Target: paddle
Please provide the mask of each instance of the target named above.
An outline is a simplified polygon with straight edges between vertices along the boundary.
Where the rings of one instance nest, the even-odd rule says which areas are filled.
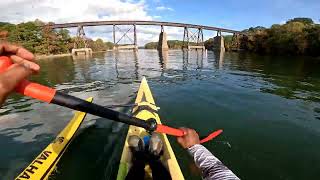
[[[161,133],[163,133],[174,136],[182,136],[185,134],[183,130],[174,128],[160,124],[157,124],[155,120],[151,119],[147,121],[142,120],[132,116],[128,116],[127,114],[115,111],[93,103],[88,102],[79,98],[66,94],[59,92],[52,88],[47,87],[36,83],[30,82],[27,80],[23,80],[15,89],[15,91],[23,95],[43,101],[49,103],[58,105],[69,108],[75,110],[84,112],[112,120],[130,125],[141,127],[151,132],[155,131]],[[6,56],[0,56],[0,73],[2,73],[8,68],[12,65],[12,61]],[[214,132],[205,138],[201,140],[201,143],[207,142],[222,133],[222,129]]]

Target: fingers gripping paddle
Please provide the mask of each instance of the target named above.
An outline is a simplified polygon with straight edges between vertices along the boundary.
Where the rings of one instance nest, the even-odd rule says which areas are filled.
[[[56,104],[61,106],[95,115],[101,117],[124,123],[130,125],[141,127],[149,131],[154,131],[174,136],[181,136],[185,135],[184,130],[174,128],[160,124],[158,124],[153,120],[146,121],[130,116],[126,114],[115,111],[93,103],[88,102],[79,98],[66,94],[59,92],[52,88],[47,87],[36,83],[31,82],[27,80],[23,80],[15,89],[15,91],[23,95],[30,97],[49,103]],[[12,65],[12,61],[6,56],[0,56],[0,73],[4,72]],[[207,142],[222,133],[222,130],[218,130],[207,137],[201,140],[201,143]]]

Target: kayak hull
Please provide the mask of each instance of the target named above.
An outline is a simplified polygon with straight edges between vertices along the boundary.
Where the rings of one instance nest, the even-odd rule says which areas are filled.
[[[133,116],[143,120],[147,120],[151,118],[155,119],[158,124],[162,124],[160,118],[157,112],[158,108],[155,104],[152,94],[145,78],[143,78],[140,85],[135,102],[135,106],[132,110]],[[130,125],[129,127],[120,161],[118,173],[117,180],[123,180],[126,176],[132,164],[131,165],[132,154],[129,148],[128,141],[129,136],[133,135],[137,135],[143,137],[150,134],[144,130],[146,129]],[[167,168],[170,173],[173,180],[183,180],[184,178],[179,165],[176,158],[169,141],[165,134],[160,134],[161,137],[164,144],[164,154],[162,155],[160,160],[162,161],[163,165]],[[145,167],[146,175],[146,179],[152,178],[152,173],[150,168],[148,165]]]
[[[56,165],[73,139],[77,131],[85,118],[86,113],[77,111],[71,120],[63,130],[59,134],[54,141],[47,146],[30,164],[21,174],[16,177],[16,180],[22,180],[26,179],[31,180],[48,179],[50,175],[56,167]],[[87,101],[92,102],[94,98],[88,98]]]

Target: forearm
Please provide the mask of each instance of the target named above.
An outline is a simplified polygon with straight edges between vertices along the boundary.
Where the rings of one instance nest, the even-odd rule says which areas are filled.
[[[230,170],[217,158],[209,151],[203,146],[198,144],[197,144],[187,149],[189,152],[194,159],[196,165],[201,169],[202,173],[203,179],[210,180],[238,180],[239,178]]]

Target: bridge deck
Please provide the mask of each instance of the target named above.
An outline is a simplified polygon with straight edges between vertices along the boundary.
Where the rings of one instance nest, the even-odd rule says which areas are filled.
[[[199,25],[182,23],[169,22],[157,21],[92,21],[88,22],[76,22],[72,23],[52,24],[51,27],[54,28],[68,28],[82,26],[94,26],[113,25],[140,25],[161,26],[181,27],[194,28],[198,29],[199,28],[206,30],[221,31],[221,32],[234,33],[240,33],[239,31],[228,29],[216,27]]]

